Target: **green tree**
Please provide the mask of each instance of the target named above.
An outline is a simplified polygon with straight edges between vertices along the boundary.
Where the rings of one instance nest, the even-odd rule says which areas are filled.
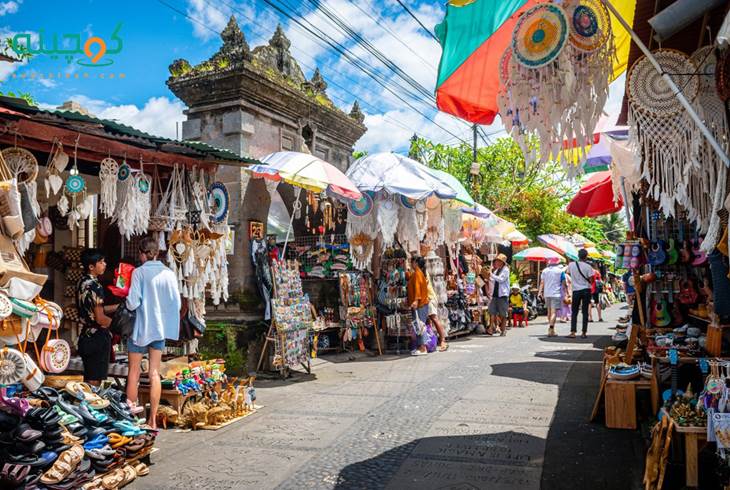
[[[474,157],[472,148],[468,145],[452,146],[437,144],[421,138],[413,138],[411,142],[410,154],[430,167],[444,170],[458,178],[470,192],[475,200],[505,219],[514,222],[519,229],[534,241],[539,234],[556,233],[566,235],[578,233],[599,244],[607,244],[606,228],[596,220],[576,217],[567,213],[564,208],[577,191],[577,185],[568,180],[561,166],[553,161],[543,164],[526,165],[523,155],[518,145],[510,138],[500,138],[492,145],[478,149],[479,174],[475,179],[471,178],[470,171]]]

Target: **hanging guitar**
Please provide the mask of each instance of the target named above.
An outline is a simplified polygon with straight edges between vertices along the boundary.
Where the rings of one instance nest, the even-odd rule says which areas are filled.
[[[671,324],[672,320],[667,302],[662,291],[658,291],[657,294],[660,297],[655,301],[653,313],[654,323],[655,326],[660,328],[669,326]]]
[[[656,228],[659,217],[659,213],[655,210],[652,214],[653,238],[655,239],[650,242],[650,249],[648,255],[648,261],[650,265],[656,266],[664,264],[667,261],[666,246],[663,240],[656,238],[659,236]]]
[[[665,222],[665,226],[664,230],[665,234],[665,239],[668,243],[666,252],[667,256],[667,265],[673,265],[677,263],[679,258],[679,253],[676,242],[673,235],[669,238],[669,232],[668,227]]]
[[[684,316],[681,311],[679,304],[678,298],[675,298],[674,294],[675,290],[675,284],[678,284],[678,278],[675,278],[674,274],[669,274],[669,289],[668,294],[672,320],[672,325],[676,327],[681,327],[684,323]]]
[[[680,221],[679,236],[680,248],[679,252],[680,256],[680,262],[684,264],[689,264],[692,260],[692,256],[691,245],[689,241],[685,235],[685,223],[684,218],[681,218]]]
[[[702,238],[698,236],[697,230],[695,225],[694,236],[692,243],[692,253],[693,257],[692,261],[692,265],[696,267],[704,265],[707,261],[707,257],[705,252],[703,252],[700,248],[703,242]]]

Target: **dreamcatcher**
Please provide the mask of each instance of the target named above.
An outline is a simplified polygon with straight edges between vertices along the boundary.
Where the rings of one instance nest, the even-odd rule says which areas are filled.
[[[692,151],[693,156],[690,161],[691,165],[687,167],[688,199],[691,205],[685,207],[697,210],[698,223],[701,230],[707,232],[701,248],[708,253],[716,246],[720,232],[720,219],[718,212],[722,209],[726,194],[726,185],[727,169],[720,158],[700,132],[696,129]],[[702,120],[718,142],[724,145],[724,151],[728,151],[727,136],[729,129],[724,104],[718,95],[715,80],[717,63],[714,47],[704,46],[691,55],[690,59],[697,68],[699,83],[699,93],[693,104]]]
[[[134,172],[125,160],[119,167],[118,174],[118,200],[115,215],[116,221],[120,234],[128,240],[133,236],[146,233],[150,224],[151,204],[151,179],[144,174],[142,161],[140,162],[141,170]]]
[[[35,229],[40,215],[40,208],[37,198],[37,189],[38,161],[32,153],[22,148],[12,147],[3,150],[2,155],[11,174],[16,179],[20,200],[20,210],[23,223],[23,233],[16,242],[20,253],[24,253],[35,238],[36,233]]]
[[[383,248],[388,248],[392,246],[394,241],[396,232],[398,227],[398,211],[399,207],[394,201],[392,196],[386,195],[377,201],[377,223],[381,236]]]
[[[99,175],[101,188],[100,191],[99,209],[106,218],[112,218],[116,209],[117,199],[117,186],[119,170],[119,164],[109,156],[101,161]]]
[[[552,159],[562,162],[570,177],[574,177],[580,170],[580,166],[574,165],[584,157],[584,146],[591,138],[607,97],[612,67],[612,58],[615,52],[609,14],[604,5],[599,0],[572,0],[563,4],[563,8],[554,4],[540,4],[526,11],[519,19],[513,32],[512,42],[500,60],[500,76],[503,88],[498,97],[501,117],[505,126],[520,147],[528,164],[538,160],[544,161]],[[565,140],[578,142],[574,147],[562,148]],[[531,143],[534,137],[540,142],[540,154]]]
[[[63,185],[63,179],[60,175],[64,172],[69,161],[69,157],[64,151],[61,142],[56,139],[54,139],[47,163],[46,177],[45,182],[46,197],[49,198],[53,195],[55,196],[61,189]]]
[[[420,246],[419,230],[416,207],[410,208],[402,206],[398,210],[398,217],[399,225],[397,234],[398,240],[404,249],[408,252],[419,250]]]
[[[444,243],[445,233],[445,227],[442,210],[441,200],[435,196],[431,196],[426,200],[427,218],[427,228],[424,241],[432,250]]]
[[[67,218],[67,224],[70,229],[78,226],[79,222],[88,218],[92,210],[93,202],[91,196],[87,196],[86,180],[79,174],[77,158],[78,152],[78,139],[77,139],[73,157],[73,165],[63,187],[63,194],[58,202],[57,207],[61,215]]]
[[[229,208],[229,195],[226,186],[220,182],[213,182],[208,189],[208,204],[211,211],[211,222],[215,225],[225,224],[228,218]]]
[[[642,176],[649,185],[649,197],[657,201],[665,215],[674,216],[676,202],[685,203],[691,220],[697,220],[697,210],[692,207],[688,200],[687,184],[684,178],[686,165],[691,159],[694,125],[679,101],[660,74],[646,57],[641,57],[631,68],[628,75],[627,88],[629,99],[629,116],[630,138],[643,155],[644,166]],[[678,86],[683,87],[683,93],[688,100],[694,100],[698,93],[699,81],[693,74],[696,68],[685,53],[661,48],[653,53],[663,72],[670,74]]]
[[[346,233],[350,247],[350,253],[354,267],[360,270],[369,270],[374,247],[374,241],[378,233],[376,223],[376,214],[373,210],[374,206],[374,202],[371,193],[363,191],[362,196],[359,200],[348,202],[348,216],[346,228]]]
[[[207,193],[207,187],[205,181],[205,173],[202,169],[198,169],[194,167],[190,174],[190,198],[191,206],[195,208],[199,214],[195,219],[196,223],[201,229],[210,230],[210,208],[208,204]]]

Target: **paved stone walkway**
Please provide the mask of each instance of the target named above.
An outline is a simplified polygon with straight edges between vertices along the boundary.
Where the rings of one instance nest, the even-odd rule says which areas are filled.
[[[587,419],[598,384],[600,349],[610,332],[608,323],[591,323],[589,339],[546,338],[544,317],[525,329],[512,329],[506,337],[472,337],[452,342],[448,352],[419,357],[402,356],[364,357],[350,362],[346,355],[319,360],[311,376],[302,375],[288,381],[264,381],[257,385],[258,402],[266,407],[258,413],[221,430],[180,433],[168,430],[161,434],[150,475],[134,483],[130,488],[283,489],[321,488],[354,489],[528,489],[549,488],[638,488],[642,450],[634,432],[605,430],[600,424],[588,424]],[[615,307],[605,315],[609,321],[621,315],[625,310]],[[606,465],[622,463],[620,474]],[[569,327],[562,323],[557,330],[564,335]],[[603,470],[611,479],[599,478]]]

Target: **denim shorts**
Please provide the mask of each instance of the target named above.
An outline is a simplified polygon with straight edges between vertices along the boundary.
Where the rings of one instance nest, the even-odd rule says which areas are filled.
[[[144,354],[148,353],[149,349],[153,349],[161,351],[165,348],[165,340],[155,341],[145,346],[139,346],[134,343],[130,337],[127,343],[127,349],[129,353]]]

